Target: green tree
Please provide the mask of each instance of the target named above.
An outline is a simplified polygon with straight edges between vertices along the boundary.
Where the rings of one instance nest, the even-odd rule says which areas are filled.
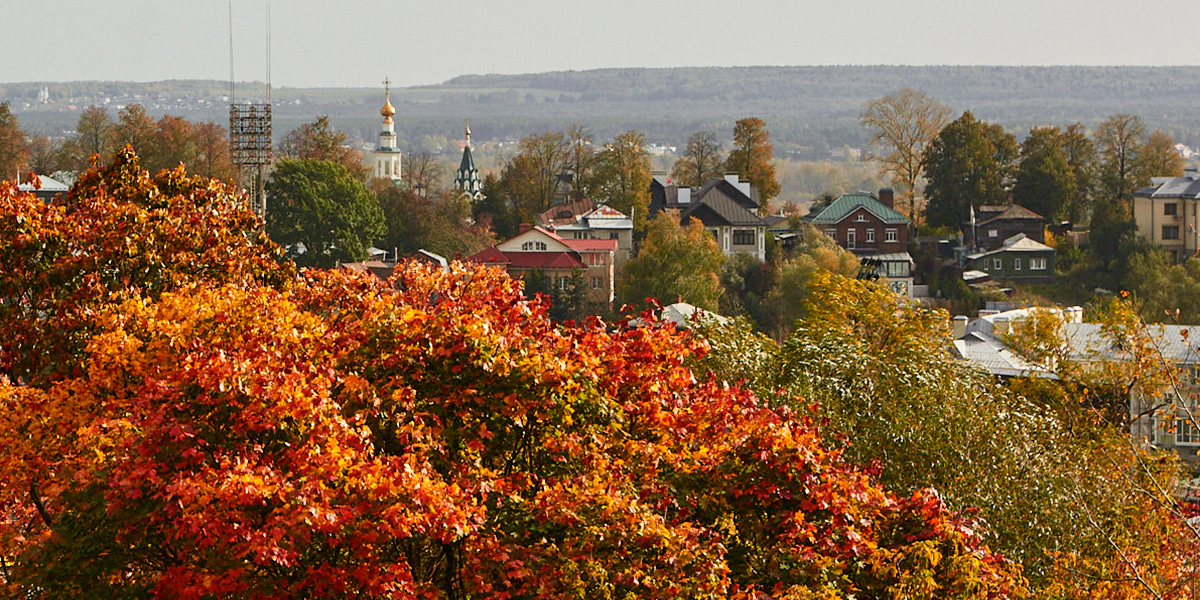
[[[684,151],[673,165],[671,173],[671,177],[676,184],[696,188],[700,187],[711,178],[720,178],[723,174],[725,163],[720,144],[714,132],[705,130],[696,132],[689,137]]]
[[[266,231],[274,241],[284,247],[285,255],[296,261],[296,265],[329,268],[343,262],[354,262],[366,259],[366,249],[384,234],[383,215],[375,196],[366,188],[361,179],[339,162],[310,159],[285,159],[278,162],[266,186],[269,201],[266,219]]]
[[[452,189],[432,197],[420,194],[415,188],[396,186],[386,181],[380,181],[372,186],[382,211],[386,230],[376,245],[386,250],[396,250],[402,255],[410,255],[422,249],[434,252],[449,258],[459,255],[467,256],[493,244],[496,239],[487,228],[472,221],[470,201]]]
[[[513,207],[520,222],[533,223],[537,214],[549,208],[561,189],[562,178],[569,156],[569,149],[562,133],[548,132],[540,135],[531,135],[521,140],[518,153],[502,169],[498,186],[502,195]]]
[[[1066,216],[1067,208],[1077,195],[1074,171],[1068,161],[1063,145],[1063,133],[1056,127],[1034,127],[1021,146],[1020,159],[1013,191],[1013,198],[1016,203],[1042,215],[1049,221],[1056,221]]]
[[[347,135],[343,132],[332,128],[328,115],[320,115],[314,122],[304,124],[288,133],[279,143],[279,155],[284,158],[292,159],[332,161],[340,164],[358,179],[365,180],[370,172],[360,152],[350,147]]]
[[[629,131],[615,137],[610,143],[606,144],[598,156],[596,172],[595,199],[632,217],[635,231],[644,231],[648,217],[651,177],[651,168],[649,156],[644,147],[645,139],[641,132]]]
[[[1140,117],[1126,114],[1112,115],[1102,123],[1093,134],[1099,162],[1099,176],[1097,180],[1097,190],[1102,200],[1115,204],[1122,212],[1131,217],[1133,192],[1139,188],[1138,174],[1135,167],[1144,143],[1145,127]]]
[[[1092,208],[1092,196],[1096,181],[1097,161],[1095,146],[1085,127],[1077,122],[1063,130],[1061,138],[1065,157],[1073,172],[1075,184],[1075,194],[1066,205],[1063,215],[1073,223],[1083,223],[1090,216]]]
[[[811,226],[807,226],[805,244],[782,263],[776,284],[766,296],[766,306],[772,318],[768,328],[764,329],[774,340],[783,341],[794,329],[798,320],[802,318],[811,299],[812,289],[810,284],[817,273],[829,273],[843,277],[852,277],[859,271],[859,257],[842,249],[838,245]]]
[[[474,221],[491,230],[495,236],[501,239],[507,239],[513,237],[519,233],[519,218],[505,188],[503,188],[500,179],[491,173],[487,173],[484,177],[482,184],[483,198],[471,202],[471,213]]]
[[[901,199],[909,208],[909,218],[915,222],[916,216],[915,210],[918,184],[924,169],[924,150],[950,120],[951,113],[948,107],[920,91],[905,87],[896,92],[866,102],[859,118],[861,124],[872,132],[872,143],[881,151],[874,156],[885,170],[891,173],[893,185],[900,193]]]
[[[682,301],[712,311],[718,310],[721,288],[719,276],[724,257],[712,235],[696,220],[684,229],[672,215],[661,214],[649,221],[647,233],[635,257],[625,263],[624,278],[620,285],[620,296],[626,304],[641,306],[647,298],[655,298],[664,305]]]
[[[599,153],[594,142],[593,136],[589,129],[584,126],[576,124],[568,127],[565,136],[565,142],[567,146],[567,157],[565,167],[571,174],[572,199],[576,201],[592,197],[594,188],[597,182],[596,172],[598,165]]]
[[[946,125],[925,151],[924,163],[928,182],[925,191],[928,201],[925,210],[925,222],[932,226],[946,226],[956,228],[969,219],[970,208],[988,204],[1003,204],[1007,197],[1006,186],[1019,151],[1014,137],[996,126],[979,121],[969,112],[965,112],[960,118]]]
[[[736,122],[733,132],[733,148],[725,161],[725,171],[738,173],[740,177],[745,178],[758,191],[762,214],[769,214],[769,201],[780,194],[780,187],[777,180],[773,154],[774,149],[764,121],[755,117],[747,117]]]
[[[712,351],[698,362],[700,369],[727,383],[743,381],[759,394],[809,415],[845,443],[840,447],[855,464],[881,466],[881,478],[901,488],[935,486],[952,507],[978,506],[991,545],[1022,564],[1037,597],[1061,597],[1061,590],[1074,588],[1075,577],[1120,581],[1121,551],[1127,548],[1144,560],[1168,559],[1162,548],[1164,509],[1152,503],[1167,500],[1176,470],[1161,454],[1136,448],[1124,431],[1080,417],[1081,406],[1071,395],[1035,394],[1033,386],[1018,393],[963,363],[946,350],[949,340],[947,314],[921,308],[878,285],[818,271],[809,279],[805,318],[781,345],[742,330],[705,332]],[[1064,582],[1062,571],[1077,568]],[[1132,511],[1145,519],[1124,519]],[[1070,566],[1060,562],[1073,556]]]
[[[0,103],[0,180],[17,180],[27,167],[29,156],[25,135],[20,128],[17,117],[10,111],[9,102]]]

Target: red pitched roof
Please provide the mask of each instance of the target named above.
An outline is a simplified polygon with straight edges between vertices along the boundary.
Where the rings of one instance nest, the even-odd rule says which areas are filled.
[[[505,265],[509,268],[522,269],[534,269],[567,270],[577,268],[586,268],[585,264],[570,252],[503,252],[493,247],[485,249],[467,258],[466,261],[488,264]]]
[[[575,256],[567,252],[512,252],[503,254],[509,259],[509,268],[528,269],[543,269],[564,270],[578,268],[586,268],[585,264]]]
[[[573,249],[579,252],[593,251],[611,251],[615,252],[618,248],[618,241],[614,239],[564,239],[563,242]]]
[[[505,254],[494,247],[490,247],[484,249],[477,253],[466,258],[466,261],[489,264],[509,264],[509,259]]]

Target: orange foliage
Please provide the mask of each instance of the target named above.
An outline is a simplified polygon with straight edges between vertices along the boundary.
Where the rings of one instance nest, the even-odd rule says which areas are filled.
[[[192,267],[132,279],[128,289],[116,286],[141,255],[84,289],[121,293],[104,303],[77,302],[70,332],[84,336],[82,354],[42,345],[41,357],[69,357],[76,368],[38,387],[0,381],[0,572],[9,595],[36,598],[119,596],[160,597],[575,598],[1011,598],[1025,594],[1020,570],[983,547],[969,520],[950,512],[931,489],[896,498],[822,444],[817,425],[782,408],[771,409],[746,391],[696,379],[684,361],[705,351],[705,343],[645,315],[637,328],[591,321],[571,328],[550,323],[543,302],[523,299],[518,284],[499,271],[458,265],[445,272],[417,264],[403,265],[389,283],[340,272],[309,271],[294,285],[271,287],[254,284],[275,271],[234,229],[210,232],[233,249],[193,246],[192,253],[226,252],[245,262],[207,281]],[[167,180],[156,191],[95,176],[70,201],[87,206],[86,196],[110,197],[112,185],[152,212],[179,207]],[[49,328],[27,313],[5,313],[0,326],[13,332],[23,323]],[[130,216],[143,227],[119,230],[126,239],[149,235],[158,221]],[[208,261],[170,253],[172,265]],[[78,224],[73,236],[99,235]]]

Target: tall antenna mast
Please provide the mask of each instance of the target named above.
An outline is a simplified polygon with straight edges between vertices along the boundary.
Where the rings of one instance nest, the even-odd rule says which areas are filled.
[[[235,102],[234,97],[234,44],[233,21],[232,0],[229,1],[229,33],[230,37],[229,46],[230,71],[229,84],[230,88],[229,101],[231,105]]]
[[[271,104],[271,15],[271,5],[269,0],[266,3],[267,12],[266,51],[266,100],[267,104]]]

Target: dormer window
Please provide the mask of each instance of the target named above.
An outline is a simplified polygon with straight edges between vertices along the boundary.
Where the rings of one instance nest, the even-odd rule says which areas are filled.
[[[547,251],[547,244],[542,241],[529,241],[522,244],[521,249],[523,251]]]

